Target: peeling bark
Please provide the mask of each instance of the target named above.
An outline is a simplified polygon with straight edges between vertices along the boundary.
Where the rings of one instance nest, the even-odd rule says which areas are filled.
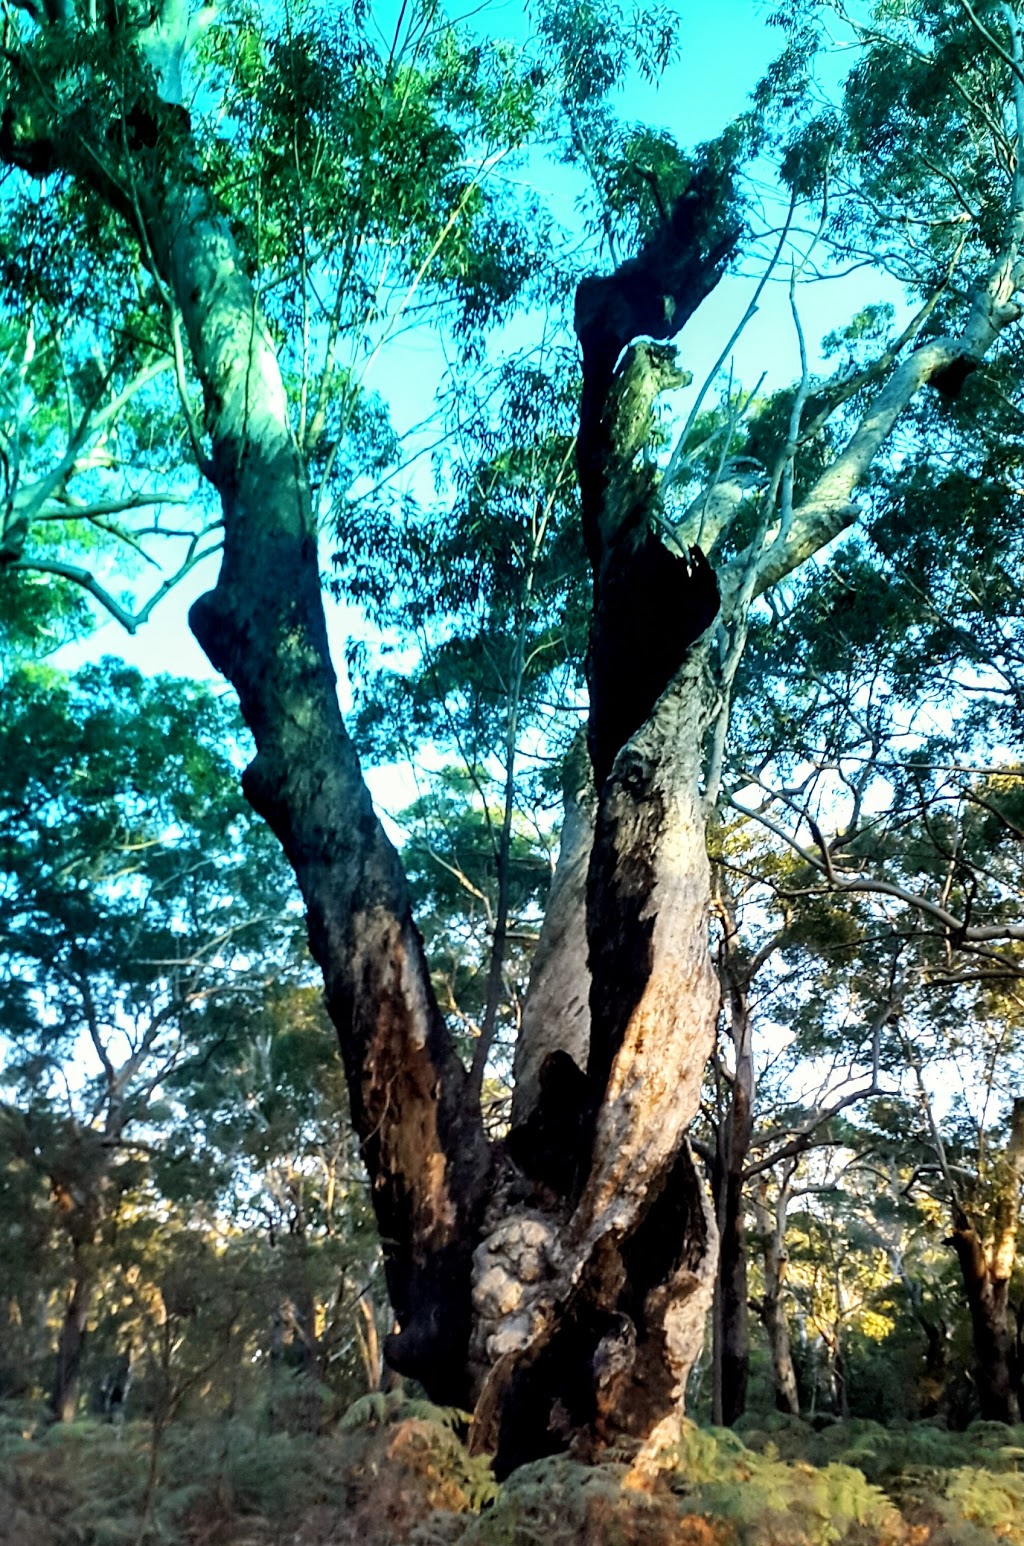
[[[686,1376],[700,1347],[713,1284],[717,1239],[710,1204],[684,1138],[696,1106],[717,1010],[717,990],[708,954],[708,871],[698,779],[705,714],[703,656],[698,651],[616,763],[603,795],[588,890],[588,917],[594,978],[590,1011],[595,1028],[587,1074],[591,1089],[604,1084],[592,1123],[590,1171],[561,1238],[556,1277],[527,1302],[533,1322],[519,1353],[512,1351],[491,1370],[478,1407],[479,1444],[496,1443],[502,1469],[564,1445],[569,1435],[588,1431],[609,1442],[620,1436],[641,1440],[682,1401]],[[598,930],[606,948],[593,951]],[[630,950],[637,965],[625,971]]]

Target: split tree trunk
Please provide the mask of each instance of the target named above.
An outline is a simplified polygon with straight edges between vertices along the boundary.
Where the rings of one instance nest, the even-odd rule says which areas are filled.
[[[718,279],[740,233],[715,215],[724,205],[720,175],[700,172],[636,259],[580,288],[576,319],[585,359],[578,470],[594,585],[589,743],[599,797],[586,888],[586,931],[592,980],[585,1068],[562,1049],[539,1070],[540,1105],[555,1085],[567,1092],[561,1161],[536,1179],[487,1146],[478,1104],[435,1001],[400,862],[377,818],[340,714],[325,630],[309,486],[274,348],[224,215],[202,183],[180,110],[165,109],[141,73],[116,125],[100,127],[104,156],[91,155],[78,119],[64,129],[26,70],[26,111],[10,115],[0,153],[35,174],[69,170],[133,225],[163,292],[182,319],[202,392],[210,451],[203,469],[222,501],[225,552],[217,586],[192,607],[191,626],[213,664],[234,684],[257,748],[243,788],[279,837],[297,876],[346,1071],[354,1127],[367,1165],[398,1331],[385,1347],[392,1366],[421,1380],[434,1400],[465,1404],[482,1384],[476,1435],[498,1441],[500,1468],[581,1438],[644,1437],[679,1405],[687,1372],[701,1343],[715,1260],[715,1223],[685,1140],[711,1039],[718,995],[708,956],[708,877],[701,778],[705,731],[716,707],[700,637],[719,609],[715,576],[699,551],[671,552],[658,535],[657,476],[648,453],[658,392],[679,380],[670,349],[632,340],[674,336]],[[495,1324],[487,1271],[502,1242],[520,1248],[514,1263],[524,1298],[517,1321],[502,1298]]]
[[[586,1433],[600,1441],[647,1438],[659,1423],[681,1408],[685,1381],[702,1342],[717,1253],[714,1218],[686,1140],[717,1015],[718,992],[708,953],[709,879],[702,780],[705,736],[716,706],[706,650],[698,641],[719,611],[716,578],[700,551],[671,552],[659,533],[660,483],[650,455],[657,398],[680,379],[672,348],[633,339],[673,337],[717,281],[738,232],[711,228],[709,211],[721,206],[722,187],[698,174],[661,232],[606,280],[586,280],[577,292],[576,325],[582,348],[584,381],[577,455],[585,537],[595,582],[588,670],[591,704],[587,733],[598,803],[586,884],[590,1032],[584,1067],[560,1044],[539,1067],[534,1107],[522,1116],[522,1099],[507,1149],[536,1187],[524,1206],[507,1211],[478,1250],[476,1349],[487,1373],[478,1409],[476,1444],[496,1448],[501,1471]]]
[[[377,820],[341,718],[327,648],[305,471],[292,436],[277,362],[223,221],[201,191],[150,195],[148,227],[160,268],[180,306],[205,396],[213,451],[209,471],[225,510],[225,555],[218,586],[193,607],[192,626],[211,659],[234,683],[258,746],[244,789],[278,834],[294,866],[308,908],[311,946],[324,972],[328,1005],[339,1032],[356,1128],[368,1167],[399,1331],[386,1348],[393,1367],[421,1379],[436,1400],[466,1402],[481,1381],[503,1467],[563,1444],[573,1432],[644,1435],[676,1405],[700,1341],[714,1258],[714,1229],[684,1136],[696,1106],[717,1000],[707,949],[708,880],[700,776],[709,702],[704,656],[691,648],[718,608],[714,578],[700,556],[672,557],[651,530],[650,476],[633,466],[650,441],[652,402],[672,371],[665,360],[639,348],[618,373],[608,336],[608,311],[598,312],[599,348],[581,323],[588,387],[579,463],[596,581],[590,746],[601,789],[587,888],[587,929],[592,973],[590,1046],[578,1090],[571,1170],[545,1224],[553,1271],[512,1347],[488,1337],[486,1297],[478,1297],[474,1344],[483,1363],[466,1364],[471,1330],[470,1270],[482,1229],[491,1166],[478,1111],[434,1000],[399,861]],[[702,249],[705,192],[694,188],[675,231],[673,276],[689,287],[670,310],[676,331],[717,278],[729,241],[710,259]],[[660,605],[658,648],[641,621]],[[629,316],[622,344],[638,330]]]

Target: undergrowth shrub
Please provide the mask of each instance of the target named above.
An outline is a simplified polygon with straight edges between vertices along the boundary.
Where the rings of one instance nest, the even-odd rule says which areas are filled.
[[[779,1458],[823,1466],[833,1461],[858,1467],[871,1481],[883,1483],[888,1476],[925,1471],[949,1471],[966,1466],[984,1467],[992,1471],[1024,1470],[1024,1425],[1012,1427],[992,1422],[975,1422],[963,1431],[950,1431],[935,1423],[899,1421],[887,1426],[866,1419],[834,1424],[819,1431],[799,1419],[782,1414],[771,1414],[757,1419],[745,1419],[736,1430],[748,1447],[763,1452],[770,1446]]]
[[[757,1454],[729,1430],[701,1430],[684,1423],[679,1442],[667,1456],[666,1483],[687,1510],[734,1525],[737,1540],[745,1546],[832,1546],[837,1543],[877,1542],[881,1546],[901,1540],[903,1521],[890,1499],[854,1467],[833,1462],[819,1469],[805,1462],[787,1463],[769,1449]]]
[[[898,1422],[888,1426],[861,1419],[816,1431],[800,1420],[774,1413],[756,1424],[748,1422],[743,1429],[744,1442],[768,1459],[776,1458],[821,1468],[836,1464],[855,1468],[891,1498],[913,1530],[926,1530],[922,1546],[991,1546],[993,1542],[1024,1546],[1024,1424],[1014,1427],[992,1422],[975,1422],[964,1431],[949,1431],[932,1422]]]
[[[47,1429],[37,1413],[0,1409],[0,1546],[853,1546],[1024,1546],[1024,1431],[980,1423],[965,1434],[950,1434],[930,1425],[839,1424],[823,1433],[786,1420],[739,1434],[684,1424],[653,1479],[616,1462],[592,1466],[565,1454],[521,1467],[499,1489],[486,1458],[471,1456],[463,1443],[467,1414],[391,1395],[360,1400],[330,1435],[289,1434],[241,1417],[168,1427],[158,1451],[150,1508],[144,1508],[154,1476],[150,1426],[134,1422],[119,1430],[94,1421]]]
[[[519,1546],[734,1546],[731,1531],[708,1520],[683,1520],[672,1499],[663,1493],[652,1496],[621,1486],[628,1470],[624,1465],[587,1466],[566,1456],[553,1456],[521,1467],[505,1481],[493,1506],[474,1520],[461,1522],[427,1521],[412,1537],[415,1546]]]

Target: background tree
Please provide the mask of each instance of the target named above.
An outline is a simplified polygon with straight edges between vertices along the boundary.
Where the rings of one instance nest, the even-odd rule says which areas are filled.
[[[291,887],[274,850],[245,814],[227,734],[235,716],[207,691],[164,679],[150,683],[118,666],[99,666],[71,682],[46,669],[26,669],[5,684],[0,831],[0,948],[3,952],[2,1011],[6,1034],[14,1046],[4,1077],[18,1104],[5,1106],[6,1141],[29,1170],[48,1179],[69,1286],[51,1399],[55,1417],[66,1422],[76,1410],[83,1341],[98,1285],[101,1242],[113,1228],[125,1195],[138,1189],[153,1127],[174,1076],[204,1031],[204,1012],[212,1001],[231,1001],[231,1014],[244,1016],[262,992],[267,972],[282,970],[294,925]]]

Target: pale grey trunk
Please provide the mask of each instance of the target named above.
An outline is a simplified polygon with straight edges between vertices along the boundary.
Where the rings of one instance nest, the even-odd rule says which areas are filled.
[[[792,1352],[789,1325],[784,1300],[784,1285],[787,1260],[785,1237],[789,1197],[788,1176],[783,1182],[773,1208],[769,1202],[767,1177],[761,1177],[754,1198],[754,1208],[761,1245],[765,1284],[763,1297],[758,1308],[768,1339],[771,1358],[776,1409],[796,1416],[800,1414],[799,1394]]]
[[[582,1071],[586,1068],[589,1049],[590,1025],[589,999],[591,986],[586,929],[586,882],[593,842],[596,799],[585,741],[581,734],[568,757],[564,779],[564,814],[557,862],[533,963],[514,1063],[513,1126],[525,1121],[537,1103],[541,1069],[547,1057],[557,1050],[566,1053]]]

